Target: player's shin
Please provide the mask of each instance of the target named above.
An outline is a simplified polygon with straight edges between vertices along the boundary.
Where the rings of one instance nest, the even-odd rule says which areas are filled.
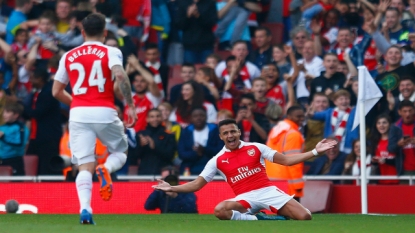
[[[118,152],[117,152],[109,155],[104,165],[110,173],[112,173],[122,168],[125,163],[127,158],[126,154]]]
[[[76,179],[76,184],[80,206],[80,212],[85,209],[89,212],[92,213],[91,202],[92,182],[92,174],[85,170],[81,170],[83,171],[80,171]]]
[[[232,209],[233,214],[232,215],[231,220],[257,220],[257,218],[253,215],[251,215],[247,213],[240,213],[239,211],[233,210]]]

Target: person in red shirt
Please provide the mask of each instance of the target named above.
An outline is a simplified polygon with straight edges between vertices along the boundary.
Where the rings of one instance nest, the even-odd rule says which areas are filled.
[[[396,124],[396,126],[402,129],[403,136],[398,142],[398,146],[402,148],[403,158],[403,175],[415,175],[415,108],[413,102],[409,100],[403,100],[399,105],[398,113],[401,118]]]
[[[105,29],[106,21],[103,15],[93,13],[84,18],[82,22],[83,29],[82,34],[85,39],[85,43],[69,51],[63,55],[60,61],[58,70],[55,76],[52,91],[54,97],[63,103],[70,106],[69,125],[70,139],[70,146],[72,153],[72,162],[78,165],[79,173],[75,181],[80,205],[80,224],[93,224],[91,203],[92,179],[94,170],[100,182],[100,195],[106,201],[111,199],[113,186],[110,173],[117,171],[125,164],[127,157],[125,152],[128,148],[127,136],[123,127],[133,127],[137,119],[131,91],[131,86],[123,66],[123,58],[120,50],[103,44],[107,33]],[[116,82],[129,107],[126,125],[119,119],[114,102],[115,96],[113,89]],[[95,146],[97,137],[106,145],[110,154],[105,163],[96,167]],[[72,90],[72,95],[66,92],[65,88],[70,83]]]
[[[235,193],[236,197],[222,202],[217,205],[214,212],[216,217],[221,220],[285,220],[285,216],[292,219],[299,220],[311,220],[311,215],[310,211],[272,184],[267,176],[265,169],[265,159],[272,162],[288,166],[296,164],[323,153],[337,145],[336,141],[328,141],[324,140],[318,143],[313,150],[305,153],[297,154],[293,154],[289,156],[284,155],[262,144],[246,142],[240,140],[241,132],[237,125],[236,121],[232,119],[227,119],[219,122],[219,136],[225,145],[221,151],[209,161],[201,173],[196,180],[182,185],[172,186],[159,178],[157,185],[152,186],[154,189],[166,192],[194,192],[204,187],[208,182],[212,181],[214,176],[219,172],[225,179]],[[258,212],[263,209],[267,209],[279,215],[267,215]]]
[[[376,119],[374,128],[373,128],[371,137],[373,154],[372,163],[374,166],[377,165],[377,169],[373,168],[375,174],[385,176],[394,176],[399,175],[399,171],[401,170],[401,159],[397,159],[401,156],[400,152],[400,148],[396,142],[402,137],[402,130],[399,128],[393,125],[389,116],[385,114],[380,114]],[[378,183],[381,184],[398,184],[400,180],[379,180]]]
[[[132,54],[128,59],[127,69],[127,73],[130,73],[129,76],[135,91],[132,95],[133,100],[138,120],[134,127],[135,132],[137,132],[145,129],[147,125],[146,119],[148,112],[152,109],[157,107],[163,101],[163,96],[160,90],[154,77],[137,58]],[[129,109],[127,105],[124,110],[124,119],[128,115]]]

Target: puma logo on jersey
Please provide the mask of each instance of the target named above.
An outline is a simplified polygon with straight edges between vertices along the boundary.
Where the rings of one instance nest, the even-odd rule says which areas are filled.
[[[229,165],[229,160],[228,162],[229,158],[225,159],[227,160],[222,160],[222,163],[228,163]]]

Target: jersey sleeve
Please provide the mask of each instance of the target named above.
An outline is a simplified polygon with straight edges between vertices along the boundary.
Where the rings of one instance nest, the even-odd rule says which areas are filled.
[[[203,177],[207,182],[208,182],[212,181],[218,170],[217,168],[216,161],[216,156],[209,160],[209,161],[206,165],[204,169],[200,174],[199,176]]]
[[[109,69],[113,69],[111,68],[116,65],[119,65],[123,66],[123,56],[121,52],[118,48],[109,47],[108,50],[108,63]]]
[[[59,66],[54,78],[54,80],[58,81],[64,84],[68,84],[69,82],[69,78],[68,73],[66,69],[65,62],[67,54],[66,52],[61,58],[59,62]]]
[[[274,156],[277,151],[272,149],[264,144],[256,143],[255,144],[260,151],[261,153],[261,157],[267,160],[272,162]]]

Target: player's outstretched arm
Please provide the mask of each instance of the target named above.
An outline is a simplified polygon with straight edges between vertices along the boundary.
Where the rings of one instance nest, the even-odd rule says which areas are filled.
[[[312,151],[311,151],[299,154],[295,154],[287,156],[277,152],[274,156],[273,158],[273,162],[276,163],[287,166],[289,166],[297,164],[307,160],[315,156]],[[324,139],[318,143],[315,148],[316,152],[319,154],[321,154],[334,147],[337,143],[337,141],[333,140],[328,140]]]
[[[128,77],[124,69],[121,65],[114,65],[112,68],[112,72],[119,86],[119,89],[123,96],[129,108],[128,113],[128,119],[126,127],[133,127],[135,124],[137,120],[137,115],[135,111],[135,108],[132,97],[132,91],[130,82]]]
[[[198,178],[192,181],[185,184],[174,186],[172,186],[166,182],[160,179],[158,179],[158,184],[153,186],[151,186],[155,189],[160,190],[166,192],[173,192],[184,193],[195,192],[199,190],[204,187],[207,183],[207,182],[203,177],[199,176]]]

